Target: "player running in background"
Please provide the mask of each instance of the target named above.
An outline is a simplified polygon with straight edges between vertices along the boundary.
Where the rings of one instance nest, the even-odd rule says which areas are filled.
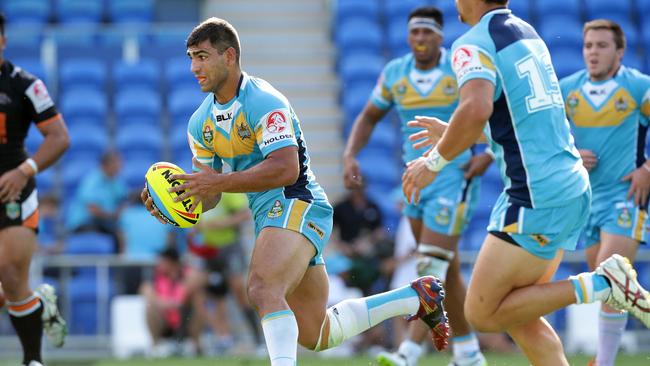
[[[36,236],[39,221],[38,202],[35,175],[55,163],[69,146],[69,138],[65,124],[41,80],[3,58],[2,52],[7,44],[4,31],[5,17],[0,13],[0,281],[6,298],[10,319],[23,348],[23,366],[38,366],[42,364],[41,349],[41,340],[44,328],[50,342],[55,346],[62,347],[67,330],[66,325],[58,311],[54,289],[48,285],[41,285],[35,292],[29,286],[29,269],[32,256],[37,247]],[[32,120],[45,138],[34,155],[29,157],[23,146]]]
[[[586,68],[560,81],[560,85],[565,101],[567,115],[592,186],[592,210],[586,227],[587,247],[586,251],[589,268],[593,270],[599,263],[616,253],[634,261],[640,243],[645,243],[646,237],[648,192],[650,188],[650,164],[645,157],[645,146],[650,110],[650,77],[621,65],[626,44],[624,33],[619,25],[610,20],[593,20],[585,24],[583,52]],[[627,314],[603,303],[599,319],[599,339],[596,366],[613,366],[627,321]]]
[[[367,143],[375,126],[394,105],[397,109],[402,123],[401,129],[404,135],[403,158],[405,164],[423,155],[425,149],[415,149],[407,137],[419,129],[407,126],[407,122],[419,115],[433,116],[447,121],[457,105],[458,95],[457,86],[448,51],[441,47],[443,34],[443,14],[439,9],[432,7],[420,7],[410,13],[408,19],[408,42],[412,52],[391,61],[384,69],[370,100],[355,121],[343,157],[345,187],[350,189],[362,187],[363,180],[356,156]],[[458,240],[478,199],[479,181],[474,176],[482,174],[493,160],[487,153],[473,158],[471,150],[466,150],[451,162],[441,173],[435,183],[427,187],[423,193],[419,204],[405,204],[403,212],[409,219],[411,228],[418,244],[417,270],[420,276],[432,275],[445,282],[446,296],[445,304],[448,311],[453,334],[454,363],[460,365],[485,365],[485,359],[482,354],[476,337],[465,319],[463,310],[466,288],[460,272],[460,262],[458,256]],[[409,324],[408,334],[395,353],[380,352],[378,359],[381,365],[415,365],[424,351],[422,344],[429,330],[418,322]]]
[[[271,366],[293,366],[297,363],[297,343],[316,351],[331,348],[388,318],[410,314],[425,321],[430,327],[437,347],[443,348],[447,341],[447,321],[442,305],[444,294],[440,283],[435,277],[422,277],[399,289],[365,298],[345,300],[327,309],[328,281],[321,252],[331,233],[333,210],[310,168],[307,149],[297,116],[285,97],[265,81],[248,75],[240,69],[240,42],[236,31],[226,20],[211,18],[198,25],[187,39],[187,53],[191,60],[191,71],[196,76],[203,92],[211,92],[189,120],[188,135],[194,156],[194,173],[172,176],[187,181],[169,191],[182,193],[177,197],[182,201],[194,195],[206,211],[217,204],[222,192],[247,192],[256,227],[256,240],[250,264],[248,295],[261,320]],[[152,215],[158,215],[144,188],[142,198]],[[220,173],[224,162],[233,169],[230,173]]]
[[[589,213],[591,193],[588,174],[575,147],[565,115],[563,100],[547,47],[530,25],[513,15],[507,8],[508,0],[457,0],[456,4],[462,20],[474,27],[453,43],[452,61],[460,89],[460,102],[447,127],[434,118],[423,119],[420,124],[429,126],[433,135],[438,126],[445,130],[442,137],[429,154],[412,162],[402,179],[406,196],[418,200],[421,189],[430,184],[445,165],[479,138],[484,128],[503,176],[505,188],[493,208],[487,236],[477,257],[465,304],[467,320],[479,331],[492,332],[507,330],[533,365],[568,365],[559,337],[542,316],[571,304],[604,301],[618,309],[626,309],[638,317],[646,326],[650,326],[650,295],[637,283],[635,271],[623,257],[615,255],[602,262],[594,272],[583,273],[566,280],[548,283],[549,279],[556,270],[565,249],[574,250]]]

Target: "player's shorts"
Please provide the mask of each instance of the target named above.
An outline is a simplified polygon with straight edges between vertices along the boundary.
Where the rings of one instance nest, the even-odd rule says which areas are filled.
[[[315,247],[316,253],[310,262],[310,265],[325,264],[322,255],[325,246],[328,241],[331,234],[333,223],[333,207],[325,200],[316,200],[311,203],[297,199],[290,199],[279,198],[269,202],[261,207],[255,214],[255,232],[257,237],[264,227],[276,227],[283,228],[300,233],[306,237]]]
[[[18,200],[5,203],[0,203],[0,230],[12,226],[23,226],[32,229],[36,232],[38,232],[39,215],[37,191],[34,178],[30,178],[27,182],[25,187],[21,193]]]
[[[592,204],[592,209],[586,226],[584,232],[586,238],[585,245],[589,247],[599,243],[601,239],[600,235],[602,231],[612,234],[619,235],[631,238],[641,243],[646,243],[646,230],[648,223],[648,214],[647,209],[642,209],[634,205],[633,201],[626,200],[626,192],[624,191],[608,195],[595,195]]]
[[[446,184],[442,186],[435,183],[425,188],[421,193],[419,204],[408,203],[404,200],[403,214],[408,217],[414,219],[422,220],[424,224],[429,230],[443,235],[456,236],[461,234],[469,221],[478,201],[480,187],[479,178],[464,180],[459,184]]]
[[[488,228],[488,232],[498,237],[514,243],[532,254],[541,258],[550,260],[554,258],[558,249],[575,250],[579,238],[589,216],[591,200],[591,190],[587,190],[580,196],[567,200],[565,204],[559,207],[534,209],[522,207],[508,202],[508,197],[505,193],[501,193],[492,211]]]

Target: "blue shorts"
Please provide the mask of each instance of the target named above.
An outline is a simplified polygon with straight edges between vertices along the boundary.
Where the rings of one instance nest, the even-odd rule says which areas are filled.
[[[422,220],[424,224],[429,230],[443,235],[454,236],[460,235],[463,231],[470,219],[478,200],[480,188],[480,179],[475,178],[470,180],[464,180],[457,184],[446,184],[443,188],[439,185],[433,184],[427,187],[421,192],[420,201],[417,205],[408,203],[404,200],[403,214],[408,217],[414,219]]]
[[[492,211],[488,228],[488,232],[505,233],[524,249],[537,257],[549,260],[553,259],[559,249],[570,250],[575,250],[579,238],[589,216],[591,200],[591,190],[587,190],[580,196],[567,200],[564,206],[557,207],[532,209],[516,205],[508,202],[508,197],[505,193],[501,193]]]
[[[641,243],[646,242],[646,231],[648,224],[648,217],[647,210],[634,205],[633,201],[626,200],[626,191],[605,195],[595,195],[593,200],[591,213],[584,231],[586,239],[585,243],[587,247],[592,246],[600,242],[600,235],[602,231],[612,234],[620,235],[631,238]]]
[[[316,253],[309,265],[324,264],[322,254],[325,246],[328,241],[331,234],[333,223],[333,209],[329,202],[322,200],[314,201],[310,203],[302,200],[279,198],[271,201],[257,210],[255,214],[255,233],[257,237],[264,227],[276,227],[283,228],[300,233],[306,237],[315,247]]]

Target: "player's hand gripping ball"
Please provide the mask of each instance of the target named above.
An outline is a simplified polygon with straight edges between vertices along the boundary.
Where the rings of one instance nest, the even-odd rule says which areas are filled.
[[[157,162],[150,167],[145,175],[147,191],[152,199],[155,207],[160,213],[160,217],[166,222],[177,227],[184,228],[188,228],[196,225],[199,221],[202,210],[202,206],[201,201],[191,214],[188,210],[194,201],[195,197],[191,197],[181,202],[174,202],[173,198],[182,194],[184,191],[170,193],[167,189],[181,184],[185,181],[179,180],[173,180],[169,178],[175,174],[184,174],[184,171],[176,165],[168,162]]]

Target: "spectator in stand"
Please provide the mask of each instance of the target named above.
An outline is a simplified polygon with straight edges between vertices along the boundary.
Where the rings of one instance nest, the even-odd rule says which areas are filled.
[[[107,151],[102,155],[100,168],[84,176],[73,199],[67,224],[68,229],[74,232],[96,231],[108,234],[114,238],[115,246],[115,253],[122,253],[124,249],[123,241],[119,233],[118,226],[119,217],[127,201],[127,185],[119,175],[122,165],[122,159],[119,153],[115,151]]]
[[[140,291],[146,302],[146,319],[148,328],[154,344],[153,357],[167,357],[176,352],[177,345],[186,338],[190,330],[187,321],[190,317],[190,293],[187,286],[186,277],[186,270],[180,260],[180,255],[176,249],[170,248],[161,252],[157,261],[152,280],[142,284]],[[200,353],[199,333],[194,331],[192,335],[195,352]],[[166,339],[173,342],[162,342]]]

